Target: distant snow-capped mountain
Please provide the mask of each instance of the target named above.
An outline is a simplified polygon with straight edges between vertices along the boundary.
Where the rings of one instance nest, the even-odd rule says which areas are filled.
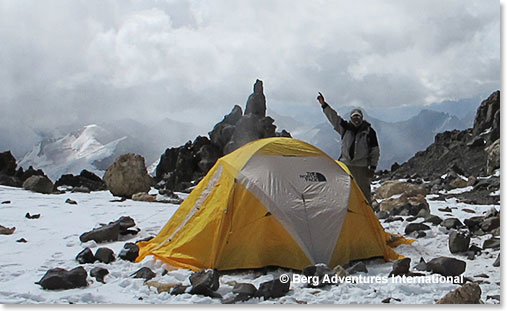
[[[133,153],[142,155],[145,159],[147,168],[158,160],[166,148],[183,144],[187,141],[193,139],[204,131],[197,126],[166,119],[148,126],[131,119],[123,120],[113,121],[99,125],[95,124],[85,126],[66,135],[61,135],[59,131],[47,135],[26,154],[17,164],[25,169],[32,165],[35,169],[42,169],[51,180],[56,181],[62,174],[79,174],[84,168],[102,177],[105,171],[120,154]]]
[[[74,134],[68,134],[61,138],[57,139],[46,139],[39,143],[19,162],[19,166],[26,168],[32,166],[37,169],[42,169],[50,179],[54,181],[59,178],[62,174],[78,174],[84,169],[88,170],[102,176],[103,172],[93,164],[111,156],[116,153],[115,152],[119,143],[127,138],[126,136],[113,140],[107,143],[103,143],[103,137],[108,135],[107,131],[94,124],[86,126],[78,132]]]

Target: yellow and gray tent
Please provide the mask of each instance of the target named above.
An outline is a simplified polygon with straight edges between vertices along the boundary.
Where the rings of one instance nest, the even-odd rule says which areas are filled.
[[[221,270],[256,268],[267,266],[277,266],[300,270],[311,264],[324,263],[331,267],[345,264],[352,260],[382,257],[387,261],[402,258],[385,242],[388,237],[345,165],[335,161],[319,149],[305,142],[289,138],[267,138],[252,142],[219,159],[209,172],[189,195],[156,237],[149,241],[137,243],[140,249],[137,263],[150,255],[172,266],[197,270],[207,268],[215,268]]]

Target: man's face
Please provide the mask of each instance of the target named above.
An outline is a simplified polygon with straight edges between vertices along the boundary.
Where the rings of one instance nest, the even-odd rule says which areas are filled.
[[[351,116],[351,122],[357,127],[361,124],[363,120],[361,115],[359,114],[353,114],[355,115]]]

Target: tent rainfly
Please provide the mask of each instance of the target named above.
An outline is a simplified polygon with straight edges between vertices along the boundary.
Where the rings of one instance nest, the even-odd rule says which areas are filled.
[[[388,261],[402,258],[387,244],[392,235],[386,233],[345,165],[334,160],[316,147],[297,139],[276,137],[254,141],[219,159],[207,174],[190,194],[156,237],[149,241],[137,243],[140,249],[137,263],[150,254],[171,266],[196,270],[210,268],[222,270],[258,268],[266,266],[276,266],[301,270],[308,265],[324,263],[331,267],[345,264],[353,260],[381,257]],[[401,237],[396,244],[410,243]]]

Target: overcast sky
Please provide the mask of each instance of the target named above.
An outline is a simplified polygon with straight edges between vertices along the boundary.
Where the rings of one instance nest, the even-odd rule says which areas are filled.
[[[288,115],[315,109],[317,92],[322,91],[333,106],[390,107],[404,105],[419,106],[444,100],[488,95],[500,87],[500,2],[491,0],[310,0],[209,0],[141,0],[60,0],[0,0],[0,101],[2,125],[53,126],[69,122],[96,122],[109,118],[132,118],[147,122],[153,122],[165,117],[184,121],[216,123],[237,104],[243,107],[256,79],[263,79],[269,108]]]

